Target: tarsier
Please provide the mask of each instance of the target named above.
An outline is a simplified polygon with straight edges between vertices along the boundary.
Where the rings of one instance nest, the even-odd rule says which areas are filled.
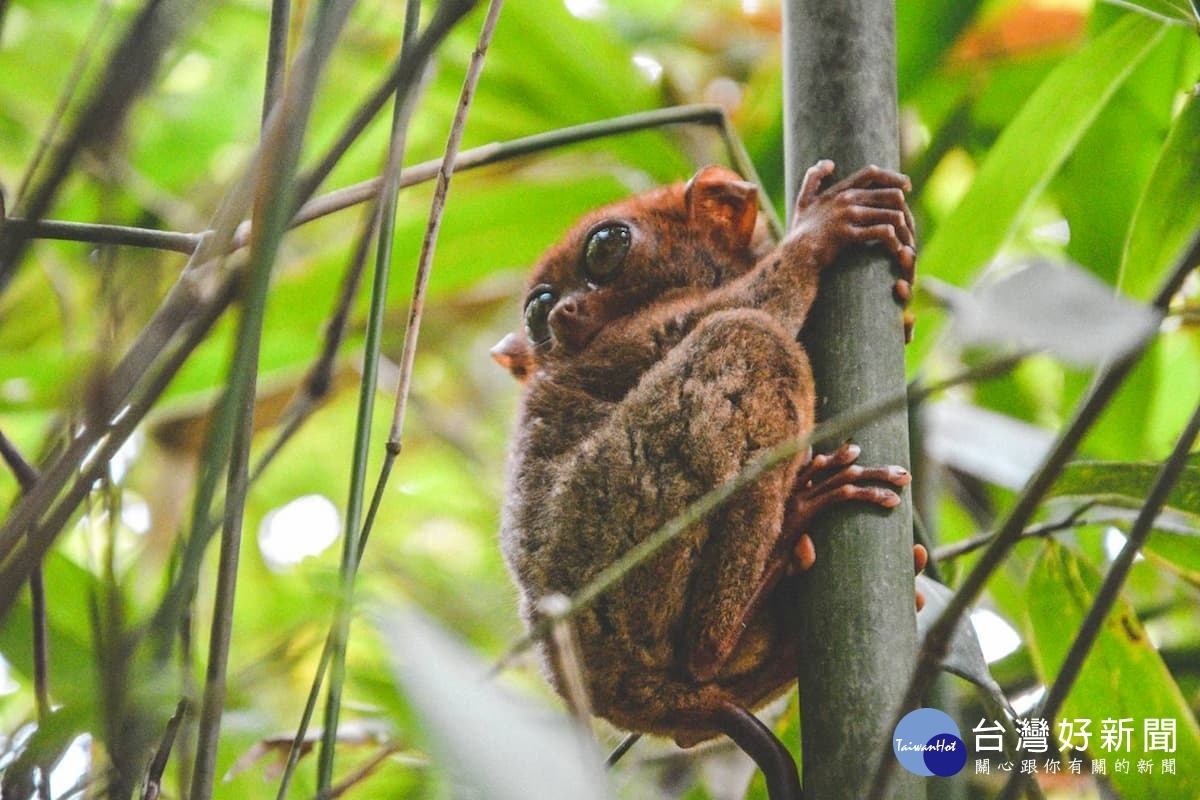
[[[588,214],[538,261],[528,282],[523,331],[506,336],[491,353],[525,385],[511,456],[501,535],[503,553],[520,589],[521,615],[532,626],[544,615],[539,603],[550,594],[574,595],[603,570],[705,493],[732,480],[769,447],[806,435],[814,426],[815,387],[807,356],[796,340],[817,292],[819,276],[848,244],[880,243],[900,266],[895,295],[906,304],[914,275],[914,225],[905,200],[906,176],[872,166],[823,189],[835,166],[822,160],[804,175],[789,235],[775,247],[758,212],[757,188],[726,168],[706,167],[685,184],[670,185]],[[628,574],[571,619],[591,711],[624,729],[668,736],[684,747],[727,733],[764,768],[772,798],[799,797],[799,782],[789,752],[750,712],[790,687],[802,656],[791,593],[779,587],[810,566],[816,555],[806,529],[818,511],[847,499],[893,508],[911,477],[902,467],[859,467],[857,446],[848,444],[829,454],[804,454],[776,467]],[[548,678],[562,692],[561,666],[546,656]]]

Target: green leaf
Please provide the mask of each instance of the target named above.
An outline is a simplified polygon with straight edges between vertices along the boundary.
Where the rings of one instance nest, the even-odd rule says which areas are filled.
[[[1108,0],[1116,5],[1120,5],[1144,13],[1148,13],[1165,19],[1186,22],[1196,22],[1198,13],[1184,0]]]
[[[1200,532],[1196,535],[1186,535],[1155,530],[1141,551],[1157,564],[1168,569],[1194,584],[1200,584]]]
[[[1160,465],[1151,463],[1107,462],[1084,461],[1069,465],[1051,491],[1051,496],[1074,496],[1124,508],[1141,508],[1160,469]],[[1168,498],[1165,508],[1193,515],[1200,515],[1200,466],[1187,466]]]
[[[901,97],[906,96],[940,63],[975,16],[981,0],[937,0],[933,2],[899,3],[896,7],[897,76]]]
[[[1175,121],[1150,179],[1140,200],[1132,222],[1121,265],[1119,285],[1127,294],[1140,299],[1149,299],[1157,282],[1170,264],[1180,257],[1183,248],[1200,228],[1200,203],[1195,202],[1195,187],[1200,185],[1200,100],[1192,95]]]
[[[96,689],[98,685],[91,620],[90,600],[98,585],[94,576],[61,554],[51,553],[44,563],[44,578],[47,589],[47,611],[50,655],[49,680],[52,698],[56,702],[72,707],[94,709]],[[33,669],[31,607],[26,593],[7,615],[0,626],[0,652],[11,665],[32,683]]]
[[[398,676],[421,719],[439,760],[452,767],[454,779],[473,789],[473,796],[512,800],[540,797],[605,798],[606,781],[599,762],[581,734],[566,718],[550,715],[512,697],[485,680],[486,668],[445,632],[411,610],[378,623],[390,650]]]
[[[1002,689],[991,674],[975,628],[968,619],[961,619],[956,626],[949,648],[943,662],[943,669],[967,680],[979,687],[1001,708],[1012,709],[1010,704]],[[953,594],[950,588],[924,575],[916,575],[916,587],[924,599],[924,605],[917,615],[918,635],[923,640],[931,624],[941,616]]]
[[[1102,109],[1129,74],[1161,38],[1167,26],[1143,15],[1130,15],[1106,30],[1086,47],[1062,62],[1042,83],[1014,120],[1007,126],[984,161],[968,193],[945,221],[921,254],[923,271],[960,284],[994,256]]]
[[[1180,765],[1196,764],[1200,758],[1200,729],[1181,690],[1154,647],[1130,604],[1120,599],[1105,622],[1059,715],[1060,719],[1092,719],[1089,757],[1106,759],[1109,779],[1118,796],[1151,800],[1200,796],[1200,772],[1185,766],[1174,775],[1159,774],[1161,759],[1172,758]],[[1101,576],[1088,564],[1057,543],[1048,543],[1034,567],[1029,581],[1027,621],[1030,629],[1029,646],[1039,673],[1046,682],[1054,681],[1100,586]],[[1145,719],[1176,720],[1176,748],[1175,752],[1147,751],[1143,734]],[[1133,732],[1129,749],[1103,750],[1099,733],[1103,719],[1132,719]],[[1135,767],[1125,774],[1114,771],[1116,759],[1127,758],[1135,765],[1144,758],[1155,766],[1152,775],[1140,774]],[[1049,720],[1052,737],[1058,733],[1058,720]],[[1063,758],[1069,758],[1072,751],[1064,751]]]

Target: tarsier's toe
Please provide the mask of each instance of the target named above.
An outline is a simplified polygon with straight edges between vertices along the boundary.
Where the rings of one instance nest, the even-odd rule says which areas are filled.
[[[915,325],[915,316],[910,312],[906,311],[903,316],[904,334],[905,345],[906,344],[912,343]]]
[[[846,469],[849,478],[854,481],[868,480],[886,482],[898,488],[908,485],[912,479],[911,473],[903,467],[896,465],[877,467],[865,467],[854,465]]]
[[[914,574],[919,574],[927,567],[929,555],[927,550],[922,544],[914,544],[913,548],[914,570]]]
[[[793,549],[793,557],[788,567],[788,573],[793,575],[806,572],[812,568],[816,560],[815,546],[811,537],[806,533],[799,536]]]
[[[913,549],[914,574],[920,574],[927,567],[929,556],[928,551],[922,544],[914,544]],[[923,608],[925,604],[925,597],[921,591],[915,590],[915,603],[916,611],[920,612]]]

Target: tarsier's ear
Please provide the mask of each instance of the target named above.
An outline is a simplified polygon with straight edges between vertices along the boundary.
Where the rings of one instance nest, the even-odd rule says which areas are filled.
[[[685,190],[685,202],[690,218],[713,230],[728,231],[735,245],[742,246],[748,245],[754,233],[757,216],[757,187],[752,183],[745,181],[734,171],[722,166],[707,166],[701,170],[689,181]]]
[[[509,371],[515,378],[523,383],[532,375],[534,364],[533,352],[525,336],[518,333],[509,333],[490,349],[490,353],[493,359],[502,367]]]

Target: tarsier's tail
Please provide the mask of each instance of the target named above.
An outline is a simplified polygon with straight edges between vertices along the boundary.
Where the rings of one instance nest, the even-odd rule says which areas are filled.
[[[716,713],[716,720],[721,731],[731,739],[754,760],[764,775],[770,800],[804,800],[797,768],[791,754],[773,732],[748,710],[731,702],[724,702]]]

